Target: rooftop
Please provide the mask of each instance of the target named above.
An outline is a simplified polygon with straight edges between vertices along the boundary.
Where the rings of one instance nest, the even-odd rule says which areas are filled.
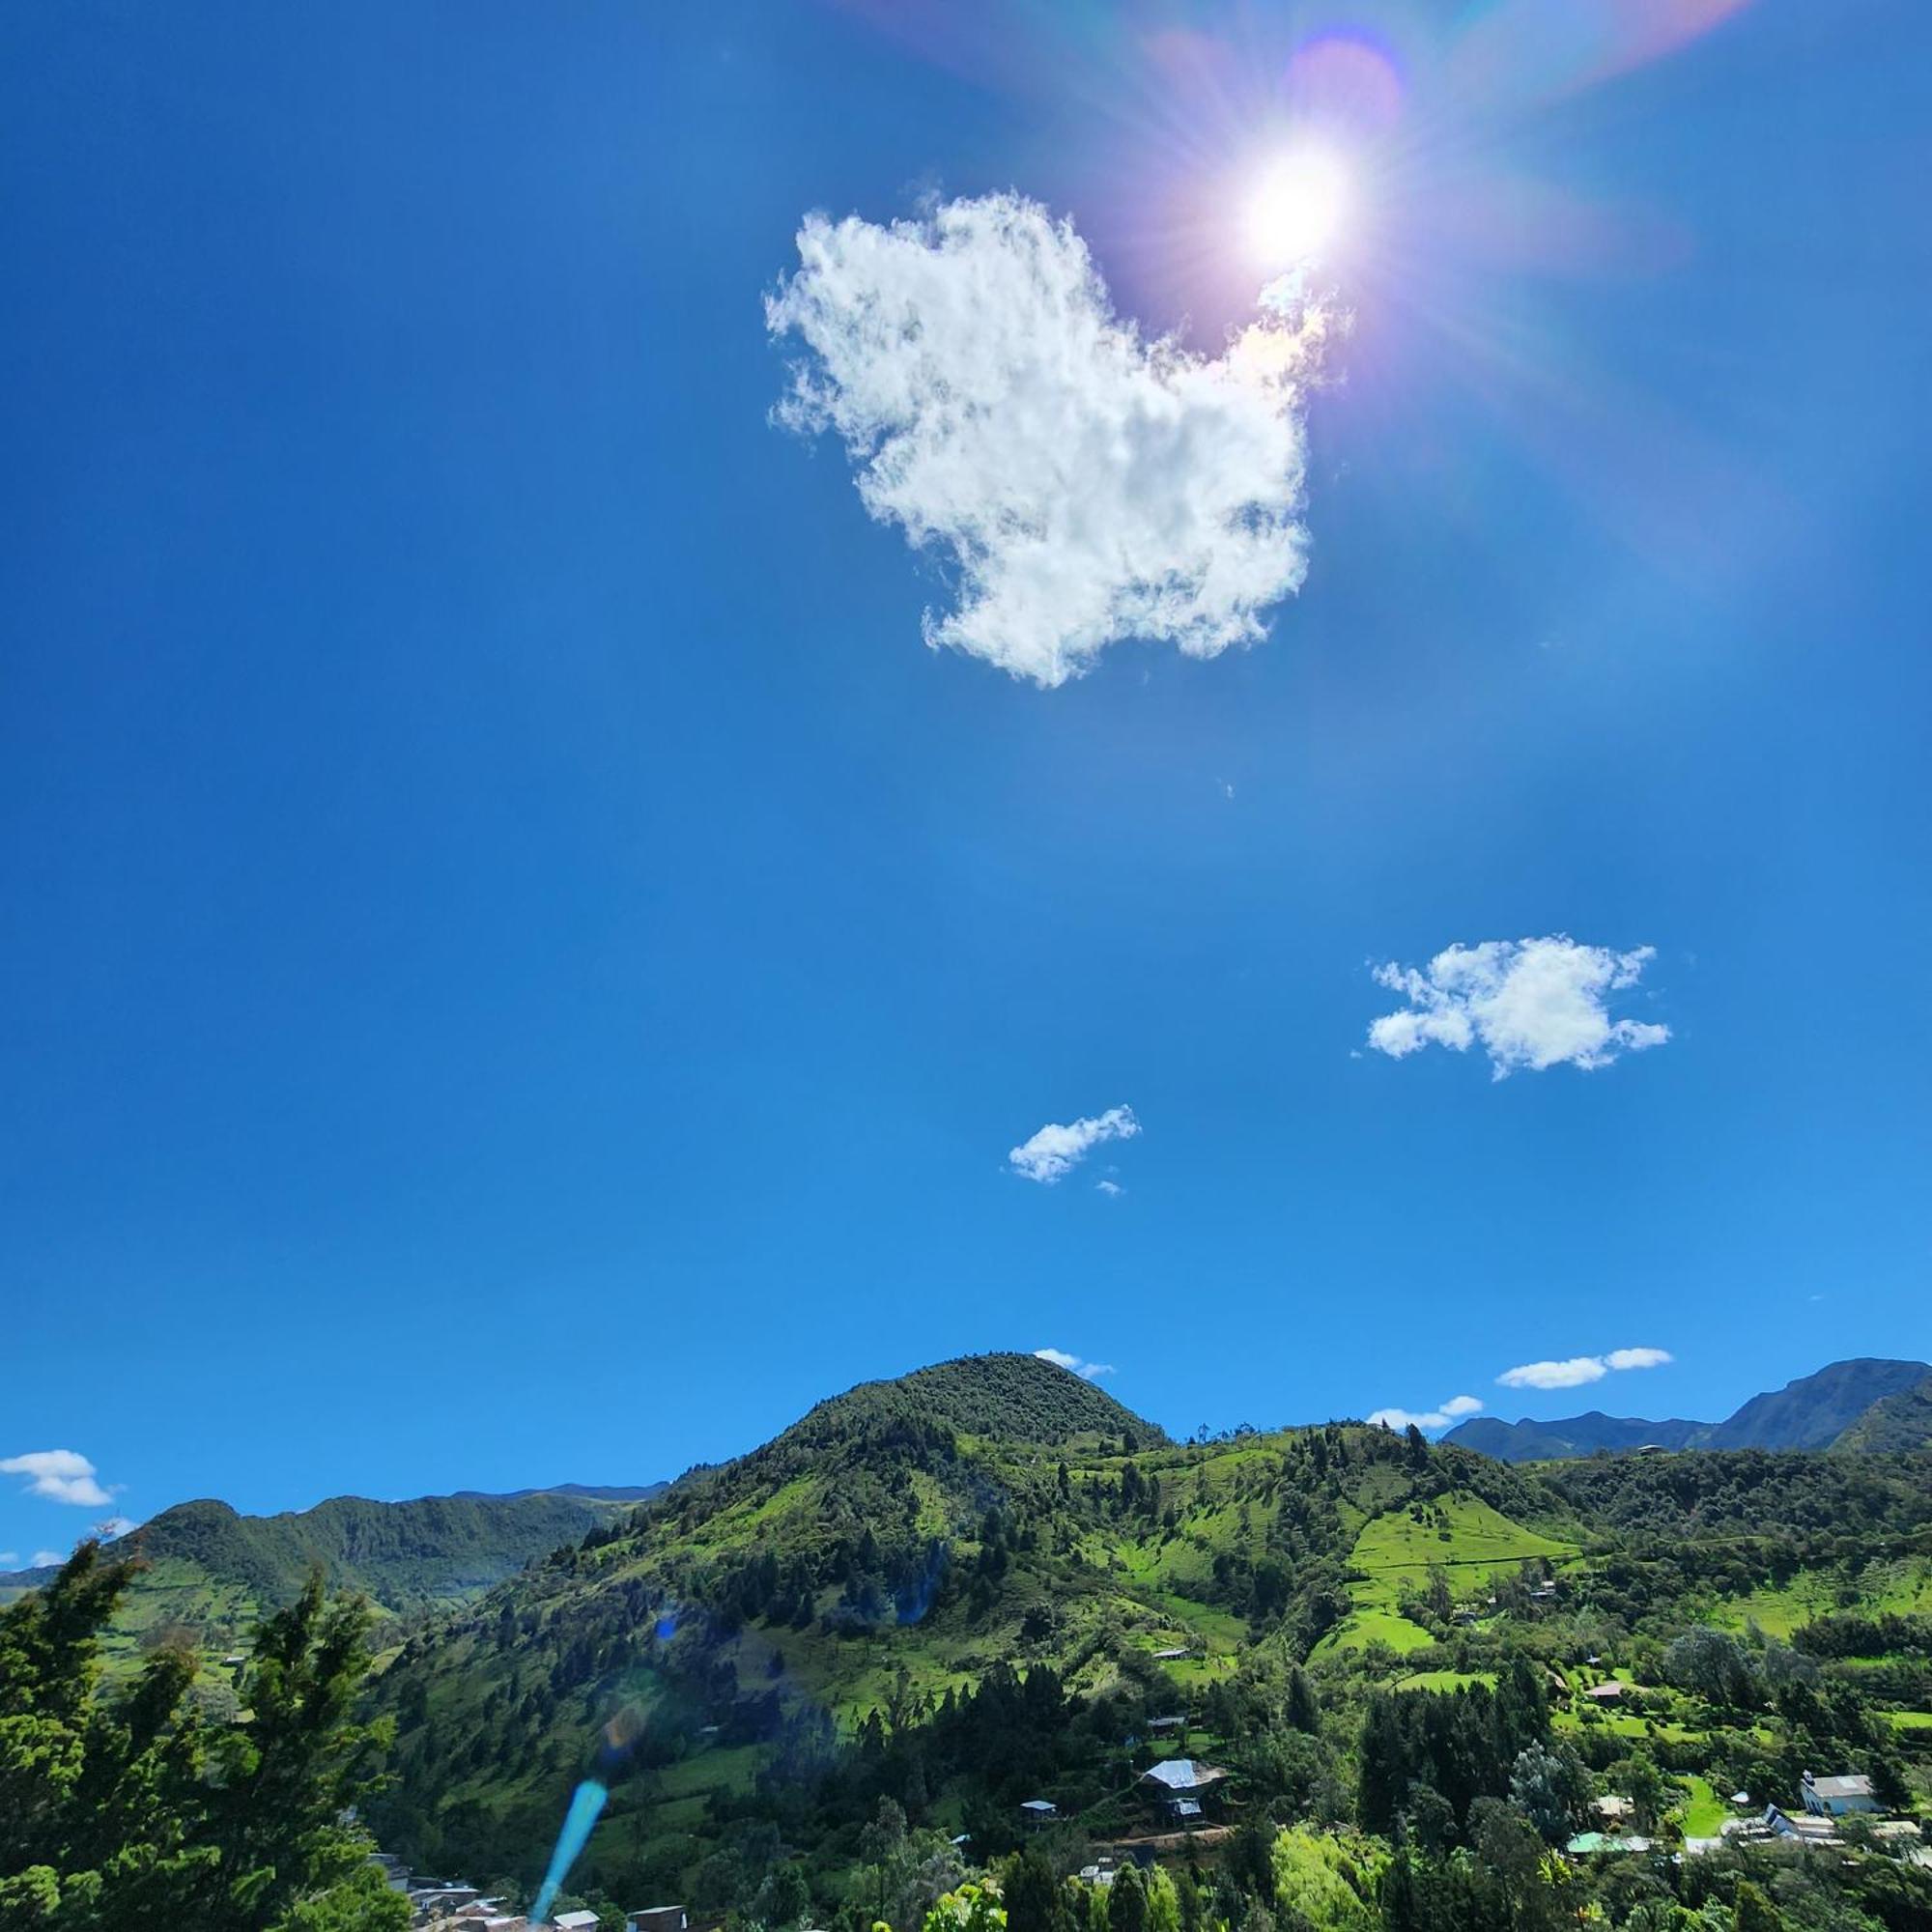
[[[1870,1777],[1862,1774],[1840,1775],[1815,1777],[1807,1772],[1804,1776],[1804,1783],[1823,1798],[1872,1797],[1872,1785]]]

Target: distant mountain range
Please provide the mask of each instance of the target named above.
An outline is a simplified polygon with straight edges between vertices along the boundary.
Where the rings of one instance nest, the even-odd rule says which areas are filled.
[[[1918,1361],[1858,1358],[1840,1361],[1748,1400],[1722,1423],[1617,1417],[1594,1410],[1573,1417],[1543,1421],[1474,1417],[1450,1430],[1443,1440],[1509,1463],[1559,1460],[1641,1449],[1904,1450],[1932,1441],[1932,1365]]]
[[[264,1610],[290,1600],[318,1564],[333,1588],[362,1592],[384,1611],[404,1614],[473,1599],[544,1555],[622,1516],[668,1486],[628,1488],[569,1485],[495,1496],[478,1492],[390,1503],[351,1496],[333,1498],[306,1511],[251,1518],[210,1498],[167,1508],[120,1541],[117,1548],[139,1552],[146,1562],[115,1621],[120,1649],[133,1650],[159,1626],[185,1630],[211,1648],[238,1641]],[[0,1604],[46,1581],[54,1571],[45,1568],[0,1574]]]
[[[453,1492],[454,1500],[490,1502],[512,1501],[539,1495],[566,1496],[594,1501],[632,1505],[651,1500],[670,1487],[666,1481],[640,1486],[598,1486],[570,1483],[523,1489],[506,1492],[491,1492],[468,1490]]]

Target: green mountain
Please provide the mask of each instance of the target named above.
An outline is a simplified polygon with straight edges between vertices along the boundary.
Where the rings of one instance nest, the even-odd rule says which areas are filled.
[[[1791,1381],[1782,1390],[1756,1395],[1712,1432],[1710,1447],[1807,1450],[1827,1448],[1876,1404],[1910,1388],[1932,1373],[1932,1366],[1922,1362],[1860,1357],[1833,1363],[1813,1374]]]
[[[575,1781],[595,1772],[613,1791],[582,1874],[612,1893],[753,1912],[753,1890],[779,1862],[801,1860],[832,1910],[879,1798],[985,1856],[1017,1842],[1023,1801],[1054,1804],[1073,1849],[1147,1829],[1140,1771],[1176,1745],[1233,1772],[1241,1800],[1287,1815],[1348,1815],[1362,1774],[1358,1735],[1378,1695],[1476,1695],[1526,1667],[1531,1700],[1563,1686],[1562,1733],[1617,1754],[1647,1726],[1621,1731],[1584,1693],[1607,1653],[1647,1684],[1689,1771],[1735,1790],[1768,1752],[1837,1760],[1836,1718],[1787,1739],[1775,1713],[1732,1742],[1709,1743],[1693,1694],[1662,1688],[1668,1643],[1690,1628],[1793,1628],[1850,1605],[1899,1615],[1932,1609],[1932,1463],[1722,1454],[1609,1459],[1520,1471],[1475,1453],[1352,1423],[1177,1445],[1096,1389],[1030,1357],[989,1355],[859,1388],[820,1406],[764,1448],[702,1475],[412,1634],[381,1679],[380,1702],[399,1722],[395,1786],[371,1814],[386,1844],[422,1863],[525,1880],[541,1864]],[[1901,1710],[1922,1687],[1901,1674]]]
[[[1878,1402],[1862,1413],[1831,1446],[1837,1452],[1899,1452],[1916,1450],[1932,1443],[1932,1374]]]
[[[1878,1406],[1912,1389],[1931,1372],[1925,1363],[1873,1358],[1837,1361],[1776,1391],[1755,1395],[1722,1423],[1615,1417],[1594,1410],[1575,1417],[1509,1423],[1494,1417],[1473,1417],[1448,1433],[1445,1441],[1512,1463],[1551,1461],[1642,1448],[1815,1450],[1830,1447]]]
[[[360,1592],[392,1615],[415,1613],[480,1594],[559,1546],[573,1543],[628,1506],[584,1493],[532,1492],[510,1497],[432,1497],[399,1503],[340,1496],[299,1513],[249,1518],[215,1500],[197,1500],[168,1508],[124,1539],[120,1548],[140,1552],[146,1563],[115,1615],[109,1658],[124,1661],[166,1633],[188,1635],[210,1651],[232,1648],[265,1610],[291,1602],[317,1565],[334,1589]],[[0,1575],[0,1602],[45,1581],[51,1570]]]

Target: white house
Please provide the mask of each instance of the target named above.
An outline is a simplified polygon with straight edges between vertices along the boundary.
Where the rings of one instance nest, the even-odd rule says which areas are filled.
[[[1881,1809],[1874,1796],[1870,1778],[1863,1775],[1844,1775],[1816,1777],[1807,1770],[1803,1774],[1801,1794],[1806,1810],[1818,1816],[1837,1817],[1856,1812],[1873,1812]]]

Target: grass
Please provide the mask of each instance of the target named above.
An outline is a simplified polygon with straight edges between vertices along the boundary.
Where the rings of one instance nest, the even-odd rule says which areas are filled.
[[[1903,1730],[1919,1730],[1932,1731],[1932,1712],[1905,1711],[1895,1711],[1883,1714],[1888,1721],[1895,1728]]]
[[[1680,1780],[1690,1793],[1682,1817],[1682,1829],[1687,1837],[1717,1837],[1730,1814],[1730,1808],[1719,1799],[1707,1777],[1690,1774]]]
[[[740,1746],[701,1750],[663,1768],[657,1773],[659,1792],[665,1800],[673,1801],[698,1797],[713,1790],[747,1791],[752,1787],[762,1754],[756,1746]]]
[[[1869,1616],[1913,1614],[1932,1609],[1932,1560],[1915,1556],[1868,1568],[1855,1582],[1833,1571],[1804,1571],[1783,1585],[1767,1585],[1747,1594],[1718,1600],[1708,1607],[1708,1619],[1719,1628],[1740,1631],[1752,1622],[1769,1636],[1784,1640],[1806,1623],[1828,1615],[1851,1612]]]
[[[1435,1640],[1430,1634],[1391,1609],[1374,1607],[1357,1610],[1321,1639],[1313,1654],[1317,1657],[1362,1650],[1378,1642],[1402,1655],[1433,1647]]]
[[[1567,1710],[1559,1709],[1552,1714],[1552,1726],[1567,1733],[1577,1734],[1586,1730],[1605,1730],[1617,1737],[1643,1738],[1673,1744],[1686,1743],[1701,1737],[1702,1733],[1671,1721],[1617,1713],[1605,1714],[1592,1713],[1588,1720]]]
[[[1452,1691],[1478,1685],[1493,1688],[1497,1680],[1496,1673],[1490,1671],[1463,1672],[1451,1669],[1440,1669],[1413,1673],[1398,1681],[1394,1687],[1397,1690]]]
[[[1454,1492],[1435,1502],[1385,1513],[1364,1524],[1350,1558],[1350,1569],[1363,1574],[1350,1584],[1358,1606],[1392,1608],[1403,1597],[1426,1588],[1432,1567],[1450,1573],[1451,1587],[1462,1595],[1530,1559],[1560,1561],[1576,1554],[1576,1547],[1519,1525],[1478,1498]]]

